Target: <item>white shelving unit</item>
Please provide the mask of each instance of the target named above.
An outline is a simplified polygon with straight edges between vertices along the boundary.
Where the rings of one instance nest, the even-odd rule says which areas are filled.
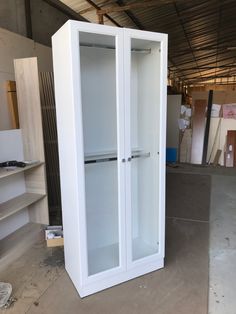
[[[14,246],[14,240],[8,241],[9,238],[14,239],[17,235],[24,234],[25,230],[32,230],[34,224],[37,232],[33,232],[36,241],[36,234],[39,230],[39,225],[48,224],[48,210],[45,171],[41,111],[39,93],[38,71],[36,58],[21,59],[14,60],[16,85],[17,89],[18,109],[19,115],[20,129],[0,131],[0,144],[1,148],[0,155],[0,162],[12,160],[23,161],[33,161],[27,167],[10,169],[0,168],[0,245],[4,247],[4,261],[0,256],[1,267],[5,266],[12,261],[12,257],[19,256],[27,246],[26,243],[32,244],[34,238],[28,233],[29,242],[24,238],[25,244],[21,246],[17,244],[17,250]],[[26,227],[29,223],[30,228]]]
[[[53,52],[60,165],[65,256],[66,269],[81,297],[85,296],[138,276],[163,267],[165,226],[165,142],[167,55],[167,35],[128,29],[123,29],[74,21],[68,21],[53,37]]]

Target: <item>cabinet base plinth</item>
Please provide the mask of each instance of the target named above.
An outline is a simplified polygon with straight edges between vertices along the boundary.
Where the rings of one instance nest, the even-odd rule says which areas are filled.
[[[122,272],[107,278],[103,280],[93,281],[95,282],[82,286],[84,287],[77,287],[75,283],[72,279],[70,275],[68,269],[67,271],[81,298],[88,296],[95,293],[112,287],[138,277],[146,274],[160,269],[164,267],[164,259],[162,258],[155,261],[145,264],[146,265],[141,264],[141,265],[131,269],[126,272]]]

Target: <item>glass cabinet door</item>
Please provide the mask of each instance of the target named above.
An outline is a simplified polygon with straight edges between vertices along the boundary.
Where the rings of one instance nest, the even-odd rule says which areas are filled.
[[[120,226],[121,214],[119,210],[121,206],[120,194],[120,168],[118,160],[120,153],[120,145],[118,142],[119,134],[117,96],[117,65],[116,36],[111,36],[100,34],[79,32],[80,52],[81,91],[82,103],[83,129],[84,156],[85,164],[84,166],[85,178],[86,227],[87,231],[86,237],[88,277],[121,266],[121,235]]]
[[[142,39],[130,38],[129,42],[126,42],[129,49],[127,63],[128,71],[130,71],[130,83],[129,108],[127,126],[129,130],[128,150],[129,172],[129,179],[131,196],[130,203],[131,208],[130,223],[131,234],[130,245],[130,255],[131,263],[153,255],[159,253],[159,159],[159,133],[160,83],[160,43],[154,41]]]

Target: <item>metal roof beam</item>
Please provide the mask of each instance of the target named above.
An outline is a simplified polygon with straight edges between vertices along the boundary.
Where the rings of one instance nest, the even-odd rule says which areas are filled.
[[[135,15],[129,10],[125,10],[124,12],[137,27],[138,28],[142,30],[145,30],[145,27],[143,25]],[[117,0],[116,3],[121,7],[125,6],[125,4],[123,0]]]
[[[47,3],[51,6],[57,9],[61,12],[68,16],[68,17],[72,18],[76,20],[88,22],[88,20],[83,17],[79,14],[77,13],[69,7],[65,5],[65,4],[58,0],[42,0]]]
[[[119,23],[115,21],[112,17],[107,14],[104,14],[104,16],[108,19],[115,25],[119,27],[122,27]],[[100,7],[97,5],[91,0],[84,0],[88,3],[98,11],[99,9],[100,11]]]
[[[180,20],[180,24],[182,28],[186,39],[190,49],[193,56],[193,58],[195,62],[197,67],[198,67],[198,64],[195,56],[190,42],[188,36],[186,32],[185,27],[183,23],[181,18],[180,13],[177,6],[175,0],[173,4],[176,11],[177,15],[178,16]],[[201,77],[201,73],[199,70],[199,74]]]

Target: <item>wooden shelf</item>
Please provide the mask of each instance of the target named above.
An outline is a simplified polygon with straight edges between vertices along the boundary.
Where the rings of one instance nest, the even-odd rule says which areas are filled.
[[[0,240],[1,253],[0,260],[0,272],[2,272],[12,263],[16,260],[26,251],[32,247],[32,245],[38,241],[44,241],[44,225],[35,223],[28,223],[6,237]]]
[[[27,171],[28,170],[39,166],[45,163],[43,162],[39,162],[32,164],[22,168],[17,167],[13,169],[10,169],[0,168],[0,179],[13,175],[23,172]]]
[[[25,193],[23,194],[18,196],[0,204],[0,221],[18,212],[28,206],[36,202],[46,196],[43,194],[29,193]]]

